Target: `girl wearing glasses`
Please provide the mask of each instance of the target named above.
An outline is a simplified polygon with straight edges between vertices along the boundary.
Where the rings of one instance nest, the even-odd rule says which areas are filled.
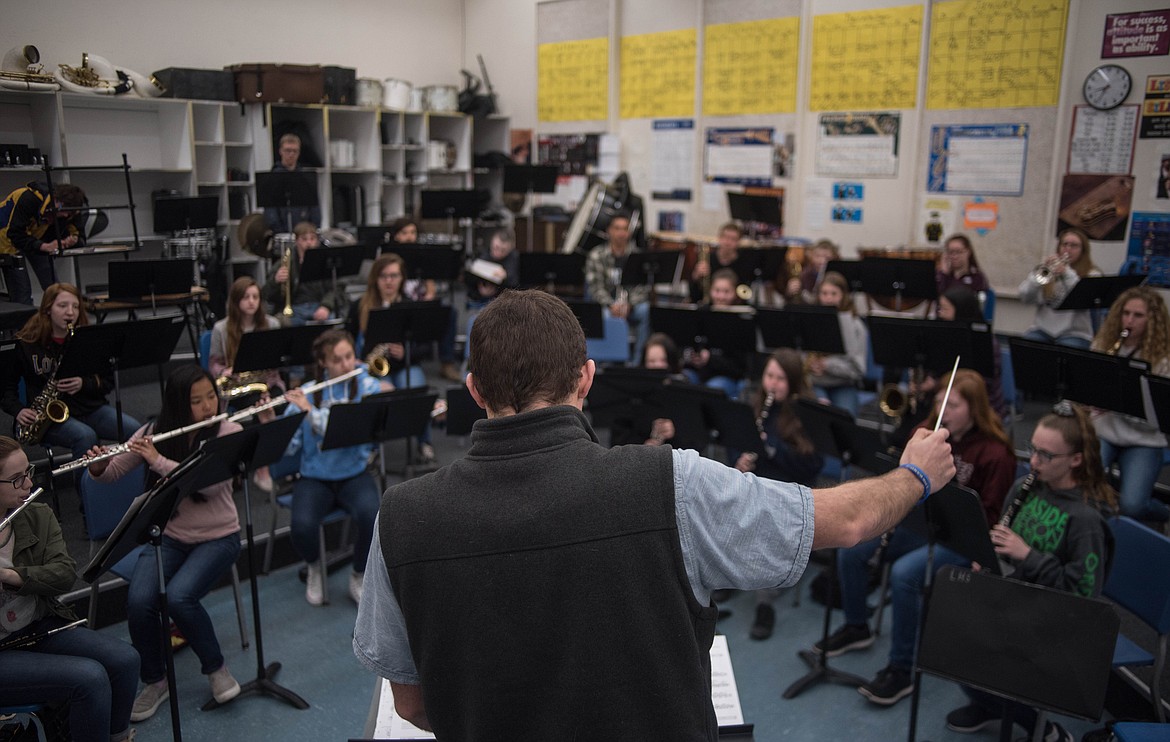
[[[68,703],[71,738],[80,742],[118,742],[131,738],[130,718],[139,667],[139,655],[129,644],[81,626],[49,634],[77,619],[56,597],[72,589],[76,578],[75,564],[67,552],[59,524],[49,506],[33,502],[0,531],[0,696],[5,704]],[[6,517],[29,497],[32,487],[28,460],[16,439],[0,436],[0,512]]]
[[[1104,411],[1094,417],[1094,425],[1101,442],[1102,465],[1107,468],[1116,460],[1121,471],[1119,487],[1121,513],[1137,519],[1163,522],[1170,518],[1170,509],[1162,502],[1151,497],[1154,484],[1162,467],[1164,450],[1169,442],[1156,423],[1110,411]],[[1115,301],[1094,340],[1092,349],[1148,362],[1151,373],[1161,376],[1170,376],[1170,320],[1165,303],[1158,291],[1146,286],[1127,289]]]
[[[1091,597],[1100,595],[1111,550],[1111,539],[1105,517],[1116,509],[1118,495],[1107,483],[1101,461],[1098,440],[1088,413],[1081,407],[1064,402],[1038,422],[1029,446],[1031,469],[1036,481],[1029,492],[1023,492],[1023,479],[1014,485],[1005,502],[1005,515],[1015,512],[1009,523],[992,526],[990,537],[996,554],[1012,568],[1011,578]],[[1035,726],[1036,709],[966,687],[962,688],[973,703],[947,714],[947,727],[953,731],[970,732],[998,725],[1005,714],[1029,731]],[[1049,721],[1043,738],[1062,741],[1075,739],[1058,724]]]

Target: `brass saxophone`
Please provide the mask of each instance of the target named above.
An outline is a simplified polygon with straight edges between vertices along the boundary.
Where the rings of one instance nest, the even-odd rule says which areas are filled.
[[[74,326],[71,322],[67,327],[67,335],[53,370],[44,387],[32,403],[31,407],[37,416],[31,425],[19,428],[17,438],[23,445],[34,445],[41,442],[50,424],[59,424],[67,421],[70,415],[69,409],[65,402],[59,399],[57,376],[69,344],[74,334]]]

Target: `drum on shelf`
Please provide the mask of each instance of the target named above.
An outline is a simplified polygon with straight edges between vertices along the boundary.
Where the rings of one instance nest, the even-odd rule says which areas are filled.
[[[629,203],[623,199],[621,189],[598,182],[591,186],[571,220],[561,251],[566,254],[576,252],[586,253],[594,247],[608,240],[607,229],[615,215],[629,210]],[[635,210],[630,214],[629,234],[634,235],[637,231],[640,212]]]
[[[355,103],[357,106],[370,107],[378,107],[383,105],[384,91],[383,83],[377,79],[371,78],[358,78],[355,83]]]
[[[410,82],[394,78],[386,78],[383,82],[383,107],[399,110],[406,110],[411,109],[413,87]]]
[[[163,243],[163,259],[189,259],[198,260],[210,258],[215,248],[216,242],[216,234],[214,229],[201,229],[180,233],[174,237],[165,239]]]
[[[451,85],[433,85],[424,87],[424,104],[425,110],[433,112],[458,112],[458,89]]]

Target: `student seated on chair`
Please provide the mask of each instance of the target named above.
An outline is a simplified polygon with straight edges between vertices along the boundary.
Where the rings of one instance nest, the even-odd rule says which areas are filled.
[[[162,534],[162,560],[169,614],[198,657],[203,675],[207,675],[213,698],[223,704],[239,695],[240,687],[228,669],[211,619],[200,601],[234,565],[240,549],[240,528],[231,479],[208,486],[180,501]],[[167,381],[158,420],[138,430],[129,441],[130,451],[89,465],[89,474],[100,482],[113,482],[143,464],[147,467],[145,484],[148,489],[206,441],[240,431],[241,425],[224,420],[154,444],[152,436],[211,419],[219,413],[221,400],[209,371],[195,365],[181,365],[172,372]],[[141,677],[144,687],[135,701],[131,720],[140,721],[150,718],[169,697],[164,656],[160,640],[159,576],[155,551],[149,548],[141,553],[131,576],[127,600],[128,626],[132,642],[142,658]],[[89,453],[97,456],[107,449],[96,446]]]
[[[654,446],[663,445],[673,445],[676,432],[673,420],[664,416],[670,412],[657,406],[643,404],[627,407],[623,414],[616,416],[611,427],[610,445],[642,444]],[[648,339],[642,355],[641,368],[664,371],[669,373],[663,380],[686,381],[682,371],[682,355],[673,340],[665,333],[654,333]]]
[[[859,405],[858,385],[865,373],[867,348],[869,340],[867,327],[856,311],[845,276],[835,271],[828,271],[818,285],[818,297],[820,306],[831,306],[837,309],[842,339],[845,352],[840,354],[806,353],[805,357],[811,384],[818,397],[824,399],[856,416]]]
[[[740,354],[716,348],[688,348],[684,356],[686,360],[684,371],[689,381],[724,391],[729,398],[738,400],[746,374],[746,359]],[[711,277],[710,294],[707,309],[729,312],[748,309],[737,297],[737,275],[729,269],[720,269]]]
[[[1023,492],[1023,479],[1014,485],[1006,500],[1005,513],[1016,498],[1020,500],[1009,525],[996,524],[991,530],[991,541],[997,555],[1013,569],[1009,577],[1091,598],[1101,595],[1112,552],[1112,537],[1105,518],[1117,512],[1118,494],[1107,484],[1100,458],[1099,445],[1088,411],[1064,401],[1038,422],[1030,440],[1030,465],[1036,481],[1029,492]],[[964,686],[971,703],[947,714],[947,728],[957,732],[971,732],[999,725],[1005,715],[1031,733],[1037,720],[1036,708]],[[1058,723],[1048,721],[1042,739],[1054,742],[1073,742],[1074,737]]]
[[[307,565],[306,600],[312,605],[324,604],[324,580],[328,577],[320,570],[318,529],[323,518],[338,506],[347,511],[355,524],[357,532],[348,594],[356,602],[360,602],[365,567],[379,504],[378,486],[367,467],[375,445],[371,442],[323,451],[320,446],[328,426],[331,405],[359,401],[382,390],[379,382],[363,368],[355,378],[320,389],[308,396],[299,388],[287,393],[289,404],[284,414],[288,416],[303,411],[307,413],[285,452],[285,456],[300,455],[300,478],[294,482],[291,515],[291,537],[294,548]],[[313,345],[314,357],[323,374],[319,381],[337,377],[358,368],[352,335],[342,330],[329,330],[318,336]]]
[[[592,249],[587,256],[585,268],[586,283],[591,299],[604,306],[609,316],[624,320],[635,329],[636,339],[632,358],[639,359],[649,333],[649,288],[643,283],[627,288],[622,285],[622,272],[630,254],[641,252],[636,246],[630,244],[630,217],[625,214],[618,214],[612,218],[606,231],[609,241]]]
[[[899,526],[885,536],[839,552],[838,579],[847,623],[829,637],[826,646],[819,642],[813,647],[816,652],[826,651],[829,657],[870,646],[875,641],[868,625],[866,606],[869,566],[884,538],[880,559],[891,564],[893,611],[889,665],[859,691],[871,702],[890,706],[912,692],[911,673],[919,619],[919,590],[926,563],[925,538],[907,528]],[[948,429],[957,473],[955,483],[978,492],[989,527],[996,522],[1015,473],[1015,457],[1008,437],[989,402],[983,376],[969,369],[959,369],[946,408],[940,406],[950,379],[948,374],[941,380],[931,415],[918,428],[932,430],[941,415],[943,428]],[[951,563],[967,566],[968,561],[943,547],[935,547],[934,569]]]
[[[70,737],[77,742],[120,742],[131,737],[129,725],[139,667],[139,656],[129,644],[83,626],[45,635],[77,619],[57,598],[72,589],[76,577],[75,564],[66,549],[60,527],[49,505],[33,502],[0,531],[0,683],[0,699],[6,704],[69,703]],[[25,502],[33,490],[28,459],[16,440],[0,435],[0,521]],[[23,640],[36,640],[21,647]]]

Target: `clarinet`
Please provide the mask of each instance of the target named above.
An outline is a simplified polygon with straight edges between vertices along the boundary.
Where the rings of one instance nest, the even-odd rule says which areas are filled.
[[[760,412],[756,419],[756,426],[761,438],[765,443],[765,450],[766,454],[770,459],[775,453],[775,448],[767,444],[766,424],[770,416],[775,397],[773,392],[766,392]]]
[[[1027,475],[1015,497],[1004,507],[998,525],[1010,528],[1012,522],[1019,508],[1030,493],[1034,487],[1036,478],[1034,470]]]

